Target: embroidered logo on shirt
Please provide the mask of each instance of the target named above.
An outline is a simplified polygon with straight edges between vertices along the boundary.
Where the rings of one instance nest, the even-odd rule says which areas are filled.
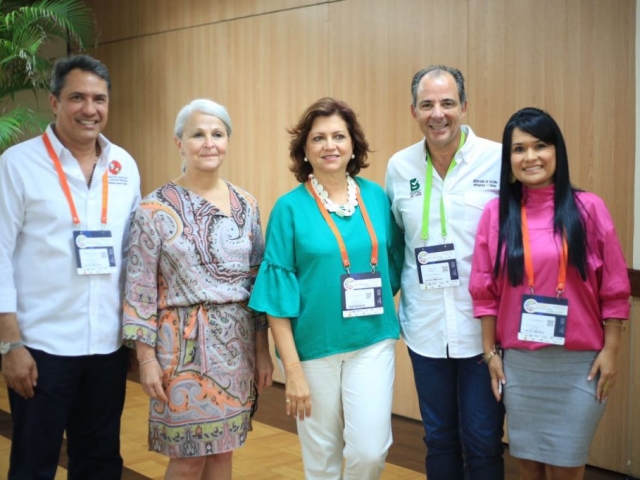
[[[108,170],[110,174],[108,178],[108,183],[111,185],[128,185],[128,177],[121,174],[123,168],[121,163],[116,160],[111,160],[108,166]]]
[[[410,198],[412,198],[416,196],[421,196],[422,194],[421,190],[420,189],[420,185],[417,178],[414,178],[410,180]]]
[[[473,182],[473,187],[475,188],[490,189],[497,189],[498,187],[498,182],[497,180],[489,179],[474,179]]]
[[[122,169],[122,165],[116,160],[112,160],[109,164],[109,172],[113,175],[118,175]]]

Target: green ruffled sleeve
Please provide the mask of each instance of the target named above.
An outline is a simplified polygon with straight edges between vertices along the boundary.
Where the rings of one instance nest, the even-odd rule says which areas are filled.
[[[387,219],[387,226],[389,273],[392,294],[395,296],[401,287],[401,278],[405,257],[405,246],[404,235],[402,231],[396,223],[391,213],[390,204]]]
[[[389,281],[392,293],[395,296],[401,288],[401,277],[404,264],[405,254],[405,248],[404,233],[397,224],[392,213],[390,200],[384,190],[376,184],[373,184],[378,214],[383,220],[386,238],[386,251],[388,263],[388,269]]]
[[[263,312],[273,317],[286,318],[295,318],[299,315],[300,305],[300,290],[297,274],[295,245],[296,237],[294,222],[293,207],[280,200],[274,206],[267,226],[265,254],[257,276],[249,303],[249,307],[258,312]]]

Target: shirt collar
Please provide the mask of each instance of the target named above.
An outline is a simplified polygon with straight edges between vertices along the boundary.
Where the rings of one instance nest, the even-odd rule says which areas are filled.
[[[52,123],[47,126],[46,130],[47,136],[48,136],[54,150],[60,159],[62,160],[63,156],[69,156],[73,157],[72,153],[62,144],[55,133],[53,127],[56,123]],[[99,134],[98,141],[101,148],[101,154],[100,158],[102,159],[106,153],[108,157],[108,155],[111,143],[108,140],[103,134]]]
[[[467,125],[461,125],[461,129],[465,132],[466,136],[465,142],[463,146],[460,150],[455,156],[456,162],[459,163],[464,162],[469,163],[473,161],[473,156],[471,153],[473,150],[473,145],[475,142],[476,137],[472,129]],[[426,158],[427,155],[426,140],[425,138],[421,143],[421,154],[422,158]]]
[[[476,136],[472,130],[468,125],[462,125],[461,127],[466,135],[466,139],[464,144],[456,156],[456,161],[459,163],[463,162],[467,163],[471,163],[473,161],[474,157],[472,153],[474,146]]]

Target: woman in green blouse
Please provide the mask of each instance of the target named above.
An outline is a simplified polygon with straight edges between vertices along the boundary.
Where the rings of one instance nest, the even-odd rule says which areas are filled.
[[[266,251],[250,300],[250,307],[260,312],[266,312],[286,378],[286,413],[296,417],[307,479],[375,479],[380,477],[388,449],[392,441],[390,420],[394,377],[395,343],[400,333],[392,296],[398,291],[404,250],[402,236],[391,216],[389,201],[381,186],[356,176],[367,165],[369,147],[354,112],[343,102],[330,98],[322,98],[310,106],[291,130],[290,155],[292,161],[291,170],[301,184],[276,202],[267,226]],[[345,460],[343,477],[340,471]]]

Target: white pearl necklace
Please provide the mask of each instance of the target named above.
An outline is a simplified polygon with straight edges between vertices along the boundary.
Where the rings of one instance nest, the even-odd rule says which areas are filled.
[[[347,183],[347,193],[348,199],[346,204],[342,205],[338,205],[329,198],[328,193],[324,188],[311,173],[309,176],[313,188],[323,203],[327,211],[335,213],[341,217],[349,216],[353,215],[358,204],[356,193],[356,183],[349,174],[346,175]]]

